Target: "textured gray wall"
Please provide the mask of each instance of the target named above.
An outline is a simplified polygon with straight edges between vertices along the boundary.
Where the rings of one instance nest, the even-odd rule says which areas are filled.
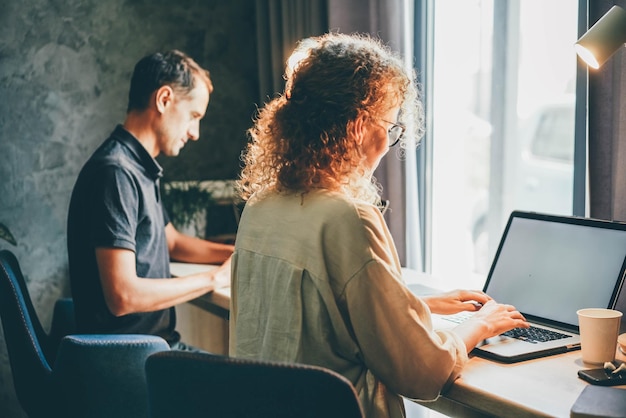
[[[0,248],[8,248],[16,253],[26,277],[34,304],[45,327],[49,326],[53,304],[58,297],[69,294],[65,232],[66,217],[71,190],[79,169],[91,153],[124,117],[129,78],[135,62],[143,56],[156,50],[174,48],[185,51],[210,70],[216,88],[203,124],[200,141],[188,144],[178,158],[160,160],[166,171],[166,180],[234,178],[239,168],[238,157],[245,141],[245,130],[250,125],[258,88],[256,66],[254,1],[250,0],[179,0],[175,2],[159,0],[2,0],[0,15],[0,221],[9,226],[18,241],[16,248],[0,240]],[[24,417],[14,394],[4,337],[0,335],[0,417]]]

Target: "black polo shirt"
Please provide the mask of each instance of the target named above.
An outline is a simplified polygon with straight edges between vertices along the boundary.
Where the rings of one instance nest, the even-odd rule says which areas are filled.
[[[75,305],[78,333],[133,333],[158,335],[173,343],[179,338],[175,330],[175,308],[143,313],[138,313],[117,317],[111,314],[106,305],[100,281],[94,249],[101,247],[129,249],[135,253],[137,276],[144,278],[170,278],[168,247],[164,229],[169,220],[161,202],[159,185],[162,169],[137,140],[121,126],[117,126],[111,135],[94,153],[82,169],[75,184],[71,199],[68,218],[68,234],[67,239],[71,290]]]

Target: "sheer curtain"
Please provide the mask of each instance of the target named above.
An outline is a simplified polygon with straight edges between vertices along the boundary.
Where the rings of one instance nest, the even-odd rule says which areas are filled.
[[[383,198],[390,201],[389,209],[385,215],[399,254],[402,265],[421,270],[421,250],[419,242],[419,216],[417,204],[416,163],[415,152],[411,151],[398,156],[399,149],[391,149],[389,153],[382,161],[375,174],[383,189]],[[408,67],[412,66],[412,2],[405,0],[328,0],[329,22],[329,30],[344,33],[368,33],[378,37],[393,49],[399,52],[406,58]]]

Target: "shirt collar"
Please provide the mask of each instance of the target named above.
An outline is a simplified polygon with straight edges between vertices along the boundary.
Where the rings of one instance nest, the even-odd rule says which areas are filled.
[[[137,160],[144,168],[149,175],[156,180],[163,176],[163,169],[158,163],[148,152],[143,146],[131,133],[124,129],[122,125],[118,125],[115,129],[112,135],[114,137],[128,148]]]

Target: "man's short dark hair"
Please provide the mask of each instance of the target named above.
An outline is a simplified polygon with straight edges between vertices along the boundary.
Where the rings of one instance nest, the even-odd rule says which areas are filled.
[[[196,77],[205,82],[210,94],[213,88],[209,72],[201,67],[191,58],[177,49],[165,52],[159,52],[143,57],[136,65],[131,79],[127,112],[135,110],[145,110],[148,106],[149,100],[153,92],[165,85],[169,85],[176,91],[188,94],[195,86]]]

